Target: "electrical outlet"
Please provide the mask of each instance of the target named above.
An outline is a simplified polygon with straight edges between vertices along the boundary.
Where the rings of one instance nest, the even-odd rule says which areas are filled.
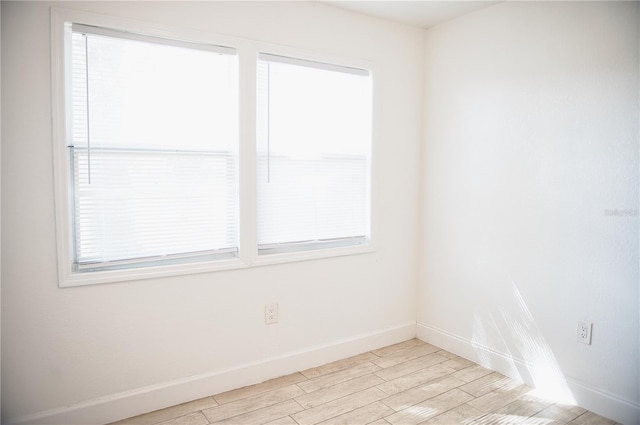
[[[276,302],[265,305],[265,324],[273,324],[278,322],[278,303],[277,304]]]
[[[578,322],[577,338],[577,342],[578,342],[590,345],[591,344],[592,322]]]

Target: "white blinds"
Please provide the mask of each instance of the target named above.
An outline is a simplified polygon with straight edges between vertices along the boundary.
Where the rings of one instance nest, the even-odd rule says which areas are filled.
[[[127,267],[175,261],[236,255],[238,234],[238,90],[236,57],[221,50],[166,44],[160,39],[153,42],[128,34],[123,38],[75,27],[72,36],[72,124],[72,135],[69,146],[73,170],[73,191],[75,262],[76,270]]]
[[[363,70],[270,55],[260,54],[258,66],[257,130],[258,158],[257,170],[258,240],[259,253],[264,254],[309,249],[321,246],[335,246],[365,243],[369,235],[370,210],[369,189],[371,137],[371,83],[369,73]]]

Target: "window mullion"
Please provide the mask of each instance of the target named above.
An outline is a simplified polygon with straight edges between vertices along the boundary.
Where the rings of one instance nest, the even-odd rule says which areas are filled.
[[[254,46],[245,42],[238,50],[240,75],[240,147],[239,160],[240,164],[239,183],[240,192],[239,196],[240,206],[240,212],[239,221],[240,225],[239,256],[245,263],[250,265],[254,263],[257,257],[257,200],[256,169],[257,160],[256,151],[256,83],[257,67],[256,60],[258,53]]]

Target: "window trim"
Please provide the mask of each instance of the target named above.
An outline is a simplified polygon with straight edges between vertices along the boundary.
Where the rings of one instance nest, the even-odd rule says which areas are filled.
[[[265,55],[297,58],[342,69],[366,70],[372,77],[376,73],[370,61],[343,58],[303,49],[213,33],[175,27],[168,28],[145,22],[56,7],[51,7],[51,73],[53,166],[57,258],[59,287],[72,287],[103,283],[119,282],[238,269],[375,252],[374,237],[375,232],[376,178],[375,150],[376,128],[375,78],[372,86],[373,110],[370,169],[369,220],[369,235],[363,243],[291,252],[274,251],[268,255],[258,255],[257,239],[256,124],[256,80],[257,60],[260,54]],[[69,201],[72,194],[72,182],[70,174],[70,163],[66,148],[66,133],[71,117],[66,113],[70,95],[70,87],[66,80],[69,70],[65,69],[70,52],[65,49],[67,33],[64,26],[70,22],[77,25],[128,33],[134,38],[140,39],[146,36],[171,40],[177,45],[202,46],[219,46],[235,50],[239,65],[240,120],[239,175],[239,238],[238,257],[188,263],[155,265],[147,267],[80,272],[73,272],[73,255],[72,220]]]

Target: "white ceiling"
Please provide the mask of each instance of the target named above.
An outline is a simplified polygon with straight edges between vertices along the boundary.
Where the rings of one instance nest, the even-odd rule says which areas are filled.
[[[349,1],[339,0],[327,0],[325,2],[341,8],[362,13],[373,16],[392,20],[424,28],[428,28],[437,24],[498,3],[501,1],[459,1],[455,0],[443,1],[432,1],[428,0],[416,1],[381,1],[353,0]]]

